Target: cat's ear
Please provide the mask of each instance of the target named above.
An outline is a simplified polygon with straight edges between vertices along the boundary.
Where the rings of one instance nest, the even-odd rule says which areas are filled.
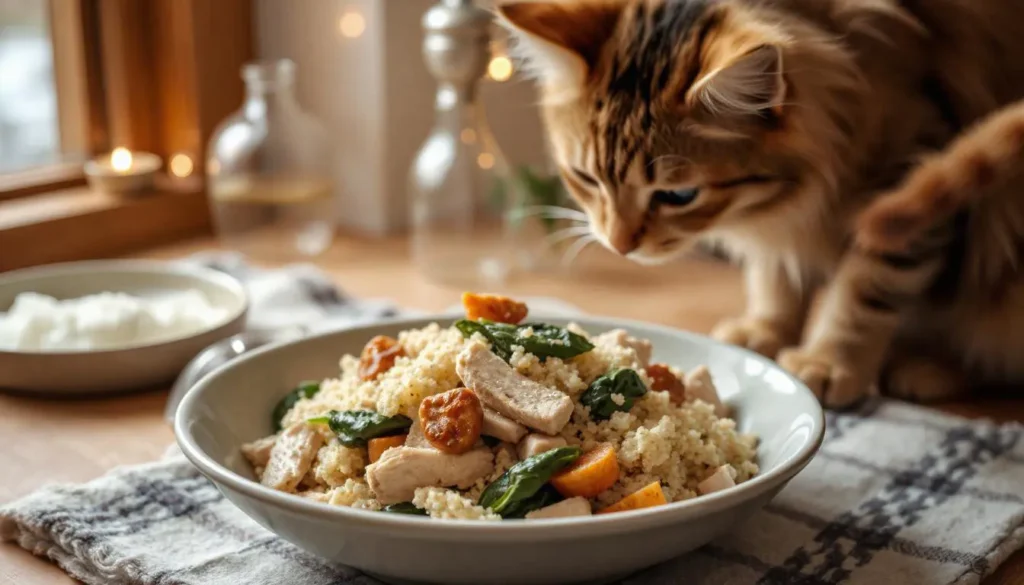
[[[497,8],[500,23],[509,29],[515,41],[515,52],[525,63],[527,72],[532,73],[543,82],[556,85],[575,84],[580,85],[596,62],[602,49],[612,34],[622,10],[622,3],[618,0],[607,0],[596,2],[569,2],[554,0],[521,0],[499,4]]]
[[[781,47],[775,44],[763,44],[728,58],[721,64],[705,73],[691,86],[686,95],[686,103],[693,108],[702,107],[710,116],[729,116],[755,114],[763,114],[766,110],[778,113],[786,97],[786,84],[783,67],[783,53]]]

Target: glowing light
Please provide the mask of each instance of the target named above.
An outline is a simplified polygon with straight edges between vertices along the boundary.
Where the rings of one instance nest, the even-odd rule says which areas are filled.
[[[365,18],[359,13],[354,11],[350,11],[343,14],[339,22],[339,28],[342,35],[348,38],[358,38],[365,32],[366,26]]]
[[[131,168],[133,160],[131,152],[127,149],[122,147],[118,147],[113,150],[110,159],[111,167],[118,172],[126,172]]]
[[[470,128],[466,128],[461,131],[460,136],[463,143],[468,144],[472,144],[476,142],[476,133],[474,129]]]
[[[191,158],[184,154],[180,153],[175,155],[170,159],[169,166],[170,172],[175,176],[181,178],[185,178],[191,175],[194,170],[194,164]]]
[[[502,82],[509,80],[512,76],[514,71],[512,62],[507,56],[495,56],[490,61],[488,67],[488,76],[495,81]]]
[[[495,160],[493,155],[489,153],[482,153],[478,155],[477,161],[479,166],[483,169],[489,169],[493,167]]]

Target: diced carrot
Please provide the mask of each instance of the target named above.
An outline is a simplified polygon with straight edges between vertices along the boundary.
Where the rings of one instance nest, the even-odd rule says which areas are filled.
[[[376,462],[385,451],[390,448],[402,446],[405,442],[407,435],[401,435],[389,436],[370,439],[367,445],[368,447],[369,459],[371,463]]]
[[[466,318],[471,320],[484,319],[497,322],[512,324],[517,324],[527,317],[528,311],[526,304],[507,297],[496,295],[465,292],[462,296],[462,303],[466,311]]]
[[[595,497],[614,485],[619,477],[619,467],[615,450],[611,444],[604,443],[584,453],[574,462],[551,478],[550,482],[560,494],[566,497],[575,497],[579,496],[589,498]]]
[[[599,514],[610,513],[634,510],[666,504],[667,502],[661,487],[660,482],[654,482],[623,498],[619,501],[597,512]]]

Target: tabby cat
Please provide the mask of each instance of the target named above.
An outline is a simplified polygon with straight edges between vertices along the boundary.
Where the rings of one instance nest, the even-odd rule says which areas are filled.
[[[748,305],[744,315],[719,324],[713,335],[773,357],[804,380],[831,407],[851,406],[879,385],[895,395],[925,400],[948,398],[971,386],[1024,381],[1024,284],[1018,265],[1024,236],[1024,155],[1024,89],[1024,24],[1018,0],[542,0],[505,3],[497,8],[541,88],[543,118],[565,184],[587,213],[596,236],[609,248],[641,263],[661,263],[702,240],[718,244],[744,263]],[[803,336],[813,292],[826,287],[817,317]]]

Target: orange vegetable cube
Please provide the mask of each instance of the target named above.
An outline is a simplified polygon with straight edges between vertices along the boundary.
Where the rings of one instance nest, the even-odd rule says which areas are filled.
[[[389,436],[370,439],[367,444],[370,463],[376,462],[385,451],[390,448],[402,446],[405,442],[407,435],[401,435]]]
[[[654,482],[625,497],[619,501],[597,512],[599,514],[610,513],[634,510],[666,504],[667,501],[661,488],[660,482]]]
[[[611,444],[604,443],[593,449],[582,454],[578,459],[551,478],[550,482],[560,494],[568,498],[578,496],[588,498],[595,497],[611,487],[619,480],[619,467],[615,450]]]

